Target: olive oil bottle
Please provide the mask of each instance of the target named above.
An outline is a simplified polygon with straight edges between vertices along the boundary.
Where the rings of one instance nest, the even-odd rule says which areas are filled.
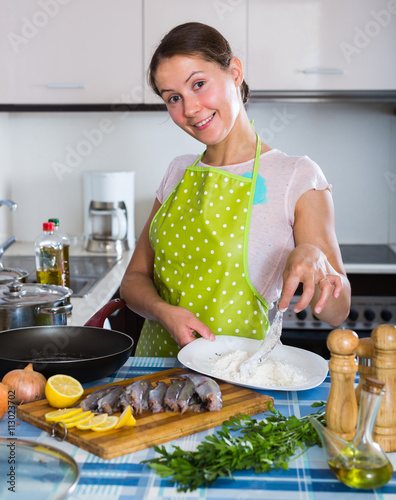
[[[384,387],[384,383],[368,377],[362,387],[356,432],[354,439],[349,443],[334,457],[329,460],[329,465],[337,478],[345,484],[353,488],[362,489],[373,489],[381,487],[389,481],[393,475],[393,467],[387,456],[378,444],[373,441],[372,433],[382,397],[385,391]]]
[[[351,454],[352,450],[345,450],[337,457],[329,461],[329,466],[338,479],[345,484],[353,488],[362,489],[375,489],[380,487],[387,483],[391,478],[393,474],[393,468],[389,460],[381,458],[377,458],[370,452],[362,452],[358,450],[353,450],[353,458]],[[345,461],[347,455],[349,456],[347,464]]]
[[[53,222],[45,222],[43,225],[43,234],[35,241],[35,251],[36,271],[37,283],[63,286],[63,247],[60,238],[54,234],[54,229],[55,227]]]
[[[48,222],[53,222],[55,227],[54,230],[54,234],[58,236],[61,240],[62,244],[63,264],[63,268],[62,285],[66,287],[70,288],[70,263],[69,259],[70,241],[67,235],[60,230],[59,223],[59,218],[54,218],[52,219],[48,219]],[[68,297],[68,302],[70,302],[70,297]]]

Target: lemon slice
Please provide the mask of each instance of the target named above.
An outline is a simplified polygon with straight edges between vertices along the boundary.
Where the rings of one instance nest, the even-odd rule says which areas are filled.
[[[47,381],[45,387],[45,395],[50,405],[59,408],[68,408],[75,404],[82,395],[84,391],[82,386],[79,381],[70,376],[59,374],[50,377]]]
[[[68,428],[74,427],[87,421],[92,418],[93,414],[92,411],[86,411],[74,418],[71,418],[67,420],[62,420],[61,422]]]
[[[94,431],[101,432],[109,430],[114,428],[116,425],[118,421],[118,417],[116,416],[109,416],[105,422],[101,424],[97,425],[96,425],[91,429]]]
[[[51,422],[56,422],[74,416],[74,415],[82,413],[82,408],[66,408],[62,409],[59,409],[54,411],[46,412],[45,417],[46,421]]]
[[[93,416],[93,414],[91,410],[90,410],[85,411],[85,412],[74,415],[69,418],[64,418],[61,420],[64,424],[72,422],[78,420],[82,417],[88,416]]]
[[[128,405],[127,407],[122,413],[118,419],[118,421],[115,427],[115,429],[117,429],[126,426],[136,426],[136,421],[132,414],[131,407]]]
[[[105,423],[108,418],[108,414],[107,413],[99,415],[95,415],[85,422],[76,425],[77,428],[81,430],[86,430],[91,429],[94,427],[102,424]]]

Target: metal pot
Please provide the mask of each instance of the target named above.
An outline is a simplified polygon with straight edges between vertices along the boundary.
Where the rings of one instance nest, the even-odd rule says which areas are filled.
[[[66,303],[66,298],[70,296],[72,292],[69,288],[52,285],[45,285],[30,283],[22,283],[18,281],[14,281],[0,286],[0,331],[18,328],[34,326],[55,325],[67,325],[67,314],[72,310],[72,305]]]

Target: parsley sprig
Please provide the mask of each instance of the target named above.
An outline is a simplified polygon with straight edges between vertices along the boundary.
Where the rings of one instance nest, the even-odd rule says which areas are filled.
[[[162,477],[167,477],[178,484],[178,491],[182,492],[191,491],[203,486],[208,486],[221,477],[233,478],[233,471],[254,469],[255,473],[264,473],[272,469],[280,468],[289,469],[289,462],[304,453],[308,448],[317,444],[321,446],[320,439],[309,420],[311,416],[324,423],[325,419],[324,402],[318,402],[311,406],[320,409],[315,413],[298,418],[294,416],[285,417],[270,405],[269,410],[272,414],[259,421],[245,415],[225,421],[219,431],[206,437],[204,441],[198,445],[196,451],[185,451],[177,446],[172,446],[173,450],[168,452],[164,446],[153,446],[160,457],[144,461]]]

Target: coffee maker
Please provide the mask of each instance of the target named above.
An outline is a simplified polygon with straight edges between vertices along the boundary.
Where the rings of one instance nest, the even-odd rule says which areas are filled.
[[[83,175],[84,187],[84,224],[85,246],[87,251],[120,255],[124,251],[134,247],[135,243],[134,210],[134,182],[135,172],[129,171],[116,171],[112,172],[100,171],[85,171]]]

